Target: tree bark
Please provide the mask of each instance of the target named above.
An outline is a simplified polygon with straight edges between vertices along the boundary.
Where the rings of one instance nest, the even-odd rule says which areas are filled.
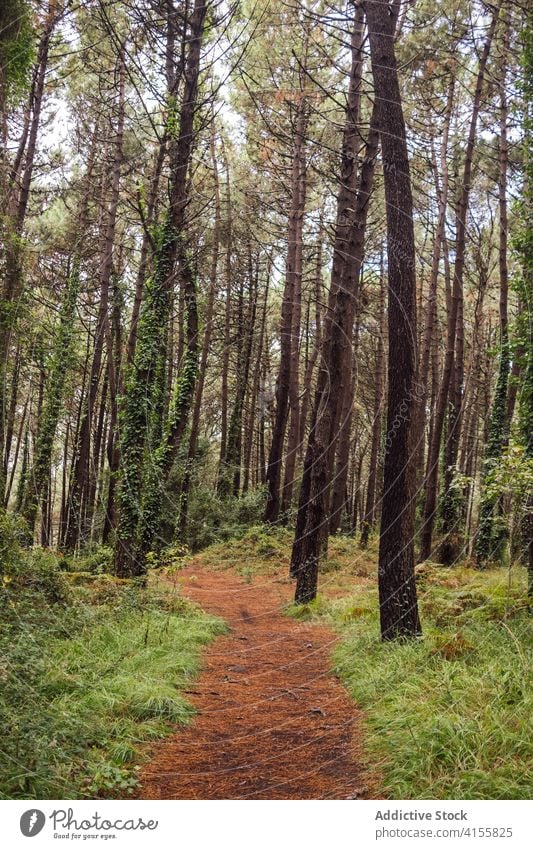
[[[421,630],[417,602],[414,568],[414,553],[413,430],[415,409],[416,353],[416,301],[415,250],[411,182],[404,121],[394,45],[395,21],[386,4],[366,3],[373,79],[382,152],[387,222],[388,288],[388,333],[389,339],[388,362],[387,435],[385,447],[384,470],[378,573],[381,630],[382,640],[419,636]]]
[[[360,143],[359,124],[363,56],[362,52],[364,13],[359,3],[355,10],[351,44],[352,58],[342,150],[340,183],[337,200],[337,219],[332,273],[328,307],[324,321],[324,334],[320,368],[315,395],[311,430],[307,445],[291,561],[291,575],[297,578],[295,596],[296,603],[307,603],[316,597],[320,550],[329,523],[328,514],[329,486],[347,373],[352,352],[351,345],[360,271],[363,253],[366,218],[373,181],[374,165],[378,142],[373,113],[359,183],[357,187],[357,155]]]
[[[427,560],[431,556],[434,522],[436,514],[440,449],[456,351],[456,338],[458,318],[462,301],[462,292],[466,242],[466,221],[471,181],[472,162],[475,145],[477,124],[481,102],[484,78],[492,40],[495,31],[499,10],[499,6],[493,15],[487,38],[480,59],[465,157],[461,191],[456,211],[456,255],[453,279],[453,288],[448,320],[447,341],[442,380],[437,401],[432,442],[429,449],[428,464],[428,474],[425,485],[426,494],[424,503],[419,561]],[[448,423],[456,432],[451,434],[448,428],[447,440],[458,438],[460,425],[462,385],[457,386],[451,399],[454,408]],[[441,552],[445,563],[454,557],[455,548],[450,539]],[[453,510],[444,519],[444,533],[449,535],[454,526]],[[448,452],[448,460],[453,460],[453,452]]]
[[[440,547],[440,560],[447,565],[451,565],[455,560],[460,549],[459,515],[456,496],[453,487],[462,421],[464,382],[464,360],[463,281],[465,264],[467,219],[472,178],[473,155],[475,149],[477,125],[482,100],[484,80],[491,46],[496,29],[502,0],[500,0],[493,13],[487,36],[480,58],[464,164],[461,189],[456,210],[456,250],[453,280],[453,294],[452,317],[455,339],[453,365],[450,371],[450,380],[448,398],[448,416],[447,439],[445,447],[445,492],[442,505],[442,525],[443,537]]]
[[[267,469],[267,501],[264,520],[270,523],[277,522],[281,508],[280,487],[283,457],[283,448],[289,408],[289,399],[292,398],[291,412],[294,411],[292,443],[298,434],[297,426],[298,382],[293,372],[298,365],[296,334],[299,338],[301,283],[301,248],[303,213],[305,202],[305,136],[307,120],[305,98],[299,100],[294,130],[291,184],[291,205],[288,224],[288,239],[285,283],[281,313],[280,334],[280,363],[276,387],[275,416]],[[285,498],[292,494],[292,479]],[[294,451],[288,464],[294,466]]]
[[[375,507],[378,473],[378,468],[382,435],[383,407],[386,362],[385,361],[385,277],[382,263],[381,267],[378,330],[376,357],[376,366],[374,388],[374,401],[371,446],[364,518],[361,523],[361,531],[360,544],[362,548],[367,548],[369,536],[373,530],[375,523]]]
[[[69,518],[65,538],[65,549],[72,550],[87,540],[90,528],[91,483],[90,459],[91,455],[91,438],[101,375],[108,318],[110,285],[113,268],[113,257],[117,216],[120,193],[121,172],[123,164],[123,149],[125,106],[125,47],[122,45],[117,61],[119,80],[118,108],[113,153],[109,177],[110,194],[102,240],[100,266],[99,293],[99,305],[95,333],[94,348],[85,407],[80,423],[70,495]]]

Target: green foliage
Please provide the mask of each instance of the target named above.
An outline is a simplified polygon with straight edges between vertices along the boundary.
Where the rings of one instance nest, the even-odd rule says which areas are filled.
[[[86,572],[98,575],[98,574],[111,573],[113,561],[113,549],[104,545],[95,545],[87,548],[75,555],[67,555],[61,556],[61,569],[75,572]]]
[[[34,35],[31,23],[29,5],[27,0],[4,0],[0,6],[0,104],[15,104],[22,97],[29,83],[30,73],[35,51],[34,46]]]
[[[143,590],[133,581],[118,581],[107,575],[91,575],[93,583],[69,588],[58,566],[63,558],[37,549],[31,556],[24,552],[17,569],[0,583],[0,643],[2,687],[0,698],[0,721],[4,730],[0,755],[0,784],[3,798],[77,798],[101,796],[123,797],[135,790],[142,743],[168,734],[172,723],[187,723],[193,713],[180,693],[197,670],[200,648],[224,629],[224,625],[178,596],[170,585],[156,583]]]
[[[161,505],[165,482],[169,470],[167,461],[169,454],[168,435],[174,421],[183,411],[184,399],[189,400],[196,376],[196,360],[192,363],[187,356],[179,379],[166,431],[163,421],[166,367],[166,351],[167,331],[171,307],[171,291],[169,283],[179,236],[172,226],[168,212],[165,221],[158,234],[154,263],[154,273],[145,286],[145,296],[138,327],[135,361],[129,373],[121,416],[121,478],[119,491],[120,521],[117,536],[117,567],[119,574],[141,574],[145,568],[144,559],[159,531]]]
[[[179,542],[175,542],[159,551],[148,552],[146,556],[147,569],[164,569],[170,571],[175,571],[180,569],[183,565],[184,559],[189,553],[188,547],[184,544]]]
[[[386,797],[410,799],[517,799],[528,798],[531,757],[533,753],[529,729],[533,700],[531,684],[531,625],[523,573],[519,568],[506,575],[500,570],[480,572],[459,566],[452,571],[425,563],[418,575],[425,640],[394,644],[379,641],[377,593],[373,581],[361,584],[351,596],[327,602],[323,597],[305,610],[305,619],[326,619],[340,634],[340,642],[334,654],[335,670],[365,713],[366,743],[370,763],[379,763]]]
[[[439,503],[440,521],[440,527],[444,534],[440,547],[439,555],[443,563],[451,565],[455,559],[456,554],[461,548],[461,541],[464,528],[463,527],[465,492],[471,482],[470,478],[460,473],[457,468],[450,468],[451,477],[449,485],[443,492]]]
[[[500,462],[493,465],[487,477],[487,493],[492,498],[497,498],[503,495],[508,495],[519,503],[524,503],[533,488],[533,458],[529,457],[525,447],[512,442],[509,447],[502,456]]]
[[[186,542],[192,551],[197,551],[222,541],[238,539],[257,532],[255,527],[264,513],[265,493],[262,489],[251,491],[239,498],[232,497],[224,498],[219,497],[214,489],[203,486],[193,488],[189,501]]]
[[[2,508],[0,508],[0,577],[11,576],[16,569],[21,556],[21,545],[26,540],[28,531],[25,521],[19,516],[9,514]]]
[[[511,441],[510,445],[499,458],[487,465],[483,500],[481,506],[479,535],[482,543],[487,543],[487,548],[481,548],[478,536],[478,561],[484,563],[501,559],[501,545],[509,536],[511,553],[518,551],[523,561],[527,563],[527,557],[520,549],[524,547],[521,537],[525,537],[525,547],[527,547],[527,528],[532,516],[531,494],[533,490],[533,456],[528,455],[527,448]],[[490,515],[490,525],[487,521],[487,506],[500,504],[504,498],[510,506],[512,519],[509,529],[507,518],[503,516],[495,517]],[[480,550],[484,558],[480,559]],[[518,546],[516,537],[518,534]]]
[[[67,283],[62,303],[55,341],[49,365],[49,375],[43,411],[36,440],[35,453],[32,470],[28,477],[27,485],[22,504],[21,511],[28,524],[31,541],[39,503],[43,497],[48,483],[53,446],[56,430],[64,401],[67,377],[73,363],[76,304],[78,295],[80,278],[80,268],[79,259],[75,258]]]

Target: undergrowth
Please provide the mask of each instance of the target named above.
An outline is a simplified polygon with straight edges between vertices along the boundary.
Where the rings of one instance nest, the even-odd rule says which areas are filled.
[[[288,613],[299,618],[325,620],[340,634],[340,641],[334,653],[334,669],[365,713],[367,759],[379,773],[384,792],[391,799],[524,799],[530,797],[533,760],[530,725],[533,702],[531,683],[531,619],[527,604],[525,571],[520,567],[479,572],[461,565],[448,570],[427,563],[419,569],[418,582],[424,635],[422,640],[400,643],[380,642],[376,576],[360,580],[349,595],[334,599],[321,595],[309,606],[288,608]]]
[[[7,562],[0,580],[0,723],[3,729],[0,750],[0,794],[2,798],[41,798],[126,797],[134,791],[145,743],[168,734],[173,724],[189,723],[193,710],[181,693],[198,669],[200,648],[224,630],[224,624],[178,596],[172,587],[154,578],[145,590],[130,581],[120,581],[100,572],[101,557],[91,552],[91,562],[64,564],[61,557],[38,549]],[[65,565],[71,573],[62,571],[58,566]]]

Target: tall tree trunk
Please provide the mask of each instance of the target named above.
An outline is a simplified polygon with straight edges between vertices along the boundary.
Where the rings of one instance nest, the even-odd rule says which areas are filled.
[[[361,523],[361,531],[360,544],[363,549],[368,545],[369,536],[374,527],[375,521],[375,507],[380,447],[382,437],[383,405],[385,381],[385,347],[384,342],[386,329],[385,324],[385,280],[383,267],[381,263],[377,349],[376,354],[376,366],[374,386],[374,398],[371,445],[364,517]]]
[[[440,448],[454,364],[455,344],[460,303],[462,303],[462,295],[466,242],[466,222],[471,181],[472,164],[476,138],[477,122],[482,99],[483,85],[490,48],[498,17],[499,6],[493,15],[487,38],[480,59],[465,157],[461,191],[456,212],[456,252],[451,303],[449,311],[446,350],[441,384],[436,409],[432,442],[429,448],[428,465],[428,475],[425,486],[426,491],[421,532],[420,561],[428,560],[431,555],[434,523],[436,513]],[[448,423],[458,432],[454,434],[447,433],[447,439],[457,440],[460,423],[461,404],[457,405],[459,399],[458,390],[462,391],[462,385],[456,390],[451,402],[454,409]],[[448,509],[443,529],[448,535],[454,527],[454,520],[455,511]],[[455,547],[449,543],[441,553],[447,563],[454,555]]]
[[[301,249],[303,214],[305,202],[305,137],[307,121],[307,108],[305,97],[299,100],[294,129],[291,184],[291,205],[288,224],[288,238],[285,285],[282,304],[280,330],[280,363],[276,387],[276,409],[267,469],[267,501],[264,521],[272,523],[277,521],[281,508],[280,487],[283,457],[283,448],[289,408],[289,399],[292,398],[294,414],[293,424],[297,429],[298,381],[293,372],[298,362],[296,334],[299,339],[301,282]],[[292,430],[292,440],[297,439],[298,430]],[[287,495],[292,495],[292,478]],[[293,451],[291,463],[295,460]]]
[[[450,372],[450,380],[448,398],[448,416],[447,439],[445,447],[445,490],[441,508],[443,537],[440,547],[440,559],[445,565],[450,565],[456,560],[460,547],[460,510],[454,481],[462,421],[464,381],[464,371],[463,352],[464,347],[463,294],[463,283],[466,249],[467,220],[472,176],[472,169],[479,112],[481,107],[484,81],[491,45],[496,29],[502,0],[498,4],[494,9],[486,40],[480,58],[470,126],[466,149],[461,189],[456,210],[456,250],[453,281],[453,300],[452,313],[455,340],[453,366]]]
[[[166,151],[166,135],[160,143],[154,165],[154,169],[151,179],[150,190],[146,213],[146,218],[144,222],[144,231],[136,279],[135,291],[127,345],[127,362],[130,366],[134,360],[137,337],[137,329],[144,288],[144,284],[147,273],[150,257],[153,246],[150,228],[155,224],[157,203],[162,169]]]
[[[292,305],[290,351],[290,373],[288,399],[288,409],[290,416],[285,463],[284,480],[281,497],[281,512],[285,517],[292,503],[296,457],[299,445],[300,395],[299,367],[300,347],[302,280],[303,227],[306,197],[306,170],[305,147],[303,137],[306,127],[306,115],[302,114],[299,118],[301,126],[297,133],[297,141],[295,153],[293,179],[297,187],[297,195],[296,214],[294,224],[294,247],[289,259],[295,263],[292,273]],[[302,110],[306,104],[302,101]]]
[[[202,42],[206,20],[211,4],[203,0],[195,0],[184,41],[187,45],[187,55],[184,65],[184,82],[177,133],[170,146],[170,203],[154,256],[154,273],[145,287],[145,300],[138,327],[135,358],[125,397],[121,438],[122,477],[120,487],[120,516],[115,545],[115,569],[119,576],[143,575],[145,570],[144,557],[159,532],[163,489],[185,431],[195,386],[198,366],[198,320],[195,273],[185,238],[186,210],[188,198],[188,176],[195,137],[194,120],[196,116]],[[166,345],[176,263],[184,293],[187,330],[187,351],[182,364],[170,413],[155,455],[145,464],[145,448],[148,437],[161,429],[164,370],[166,363]]]
[[[254,433],[257,416],[257,400],[259,394],[263,361],[264,342],[268,305],[269,288],[270,280],[270,261],[268,265],[259,336],[257,347],[252,384],[250,403],[250,407],[246,431],[244,465],[243,495],[248,491],[250,480],[250,467],[252,458]],[[259,481],[255,481],[256,486]]]
[[[310,404],[312,385],[314,373],[321,349],[322,337],[322,280],[323,246],[324,235],[321,216],[318,238],[315,277],[315,329],[312,352],[308,360],[304,378],[303,393],[300,416],[299,451],[301,457],[303,457],[308,413]]]
[[[12,198],[6,226],[7,232],[5,243],[5,268],[0,306],[0,500],[3,502],[6,484],[4,456],[6,439],[6,410],[7,362],[13,326],[13,303],[19,300],[23,286],[23,255],[22,238],[33,173],[38,134],[44,97],[44,90],[48,61],[50,41],[57,19],[51,8],[46,19],[42,36],[39,43],[34,80],[31,95],[31,117],[29,121],[24,163],[17,196]],[[14,174],[15,180],[20,175]]]
[[[254,272],[250,257],[248,277],[249,289],[247,315],[239,319],[239,326],[238,330],[242,343],[238,352],[237,371],[238,376],[234,401],[228,429],[225,460],[220,473],[218,484],[219,495],[226,497],[231,494],[237,496],[240,489],[242,434],[244,403],[247,389],[256,316],[258,279]]]
[[[345,388],[345,381],[352,353],[351,345],[360,271],[363,253],[366,218],[372,186],[378,139],[374,123],[375,108],[371,121],[360,178],[357,187],[357,155],[360,143],[359,124],[363,54],[362,50],[364,15],[359,3],[355,10],[351,44],[352,57],[342,149],[340,183],[337,200],[337,218],[332,273],[328,307],[324,321],[324,333],[320,367],[315,394],[312,422],[305,458],[296,527],[291,559],[291,575],[297,578],[295,596],[296,603],[307,603],[316,597],[320,549],[328,527],[329,485]]]
[[[366,3],[374,90],[382,152],[387,220],[388,296],[388,373],[387,432],[381,517],[378,578],[380,607],[381,635],[384,640],[417,636],[421,631],[417,602],[414,568],[414,467],[412,455],[415,407],[416,355],[416,293],[413,209],[408,152],[394,45],[395,20],[385,4]]]
[[[213,321],[215,301],[217,290],[217,276],[220,246],[221,212],[219,179],[215,146],[215,127],[213,123],[213,132],[211,140],[211,162],[213,171],[214,187],[215,213],[209,287],[204,322],[204,332],[198,377],[192,414],[186,468],[181,490],[179,524],[180,535],[183,540],[186,536],[188,507],[193,465],[197,453],[203,395],[213,329]]]
[[[222,359],[221,392],[221,428],[220,457],[219,461],[221,467],[225,459],[226,451],[229,400],[228,382],[229,374],[230,350],[231,318],[232,274],[231,260],[233,229],[230,172],[229,163],[223,146],[223,154],[225,162],[226,178],[226,244],[225,267],[225,296],[224,329]]]
[[[20,340],[15,354],[14,364],[11,382],[9,405],[6,424],[5,448],[3,461],[4,465],[4,479],[7,480],[8,469],[12,442],[13,437],[19,385],[21,362]]]
[[[426,311],[418,372],[417,403],[416,407],[417,433],[416,460],[416,490],[418,494],[420,483],[420,476],[423,465],[424,455],[426,411],[428,394],[428,378],[433,336],[437,317],[437,303],[439,272],[442,244],[445,236],[446,218],[448,203],[448,171],[447,164],[449,131],[454,102],[455,77],[452,72],[448,88],[447,102],[442,135],[440,161],[442,179],[439,181],[437,162],[435,154],[433,136],[431,141],[432,162],[437,195],[439,199],[437,224],[434,237],[427,307]]]
[[[92,482],[90,469],[91,447],[91,438],[96,408],[108,318],[110,286],[113,268],[113,256],[117,215],[120,192],[121,171],[123,163],[123,149],[125,106],[125,47],[123,44],[118,57],[119,93],[113,156],[109,176],[110,194],[102,240],[99,287],[99,305],[95,333],[94,348],[85,407],[80,423],[70,498],[69,520],[65,538],[65,547],[70,550],[87,540],[90,528],[90,511]]]
[[[507,196],[508,146],[507,132],[508,110],[506,87],[506,75],[509,46],[509,25],[508,14],[506,11],[503,23],[504,30],[502,39],[499,86],[500,102],[499,173],[498,187],[499,199],[499,278],[500,286],[499,309],[500,333],[500,358],[498,378],[494,400],[490,416],[488,442],[486,448],[483,474],[485,478],[493,469],[508,442],[510,423],[507,418],[510,357],[508,331],[508,291],[507,236],[508,227]],[[497,515],[502,513],[502,500],[482,491],[480,510],[479,527],[476,543],[477,566],[484,567],[490,559],[502,560],[504,543],[507,537],[507,532],[501,521],[496,524],[495,519]]]
[[[357,298],[354,338],[352,345],[352,358],[348,365],[345,393],[341,412],[334,477],[331,489],[331,500],[329,524],[329,535],[335,535],[340,527],[344,511],[349,512],[347,486],[352,426],[352,412],[358,377],[357,370],[357,361],[359,342],[360,298]]]
[[[33,538],[38,508],[46,508],[49,485],[53,445],[57,427],[65,399],[66,379],[73,352],[73,329],[79,285],[79,262],[76,257],[67,279],[50,366],[50,372],[42,409],[39,419],[34,456],[20,510],[27,523],[29,531],[28,542],[33,542]],[[46,509],[42,509],[42,524],[46,524],[47,518]]]

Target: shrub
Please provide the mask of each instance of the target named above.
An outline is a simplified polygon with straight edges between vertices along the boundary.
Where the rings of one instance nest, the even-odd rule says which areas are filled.
[[[113,549],[107,546],[99,545],[88,548],[76,555],[67,555],[62,558],[61,565],[64,570],[81,573],[81,572],[87,572],[95,574],[111,573],[113,564]]]
[[[222,499],[217,495],[216,490],[205,487],[198,487],[191,492],[188,511],[187,534],[185,541],[192,551],[197,551],[219,542],[241,537],[246,533],[250,526],[260,522],[264,511],[265,501],[265,494],[263,490],[254,490],[239,498],[230,497]]]
[[[20,517],[9,514],[2,508],[0,508],[0,576],[4,575],[9,576],[16,572],[22,556],[22,546],[27,537],[28,530],[26,522]]]

